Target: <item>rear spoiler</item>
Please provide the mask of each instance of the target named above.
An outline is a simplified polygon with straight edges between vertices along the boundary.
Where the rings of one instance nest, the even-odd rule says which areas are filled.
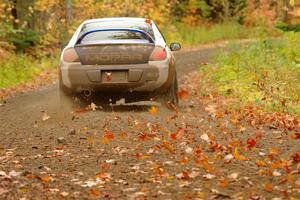
[[[111,28],[109,29],[96,29],[89,31],[86,32],[79,36],[77,40],[76,44],[80,44],[83,38],[88,35],[92,33],[106,31],[124,31],[140,33],[144,36],[145,39],[149,39],[151,43],[154,43],[154,40],[152,36],[148,33],[144,31],[138,29],[122,28]]]

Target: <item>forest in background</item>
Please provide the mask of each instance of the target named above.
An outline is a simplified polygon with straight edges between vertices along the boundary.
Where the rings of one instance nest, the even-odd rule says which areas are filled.
[[[182,29],[182,24],[186,27],[204,27],[209,28],[215,24],[233,22],[246,27],[254,27],[261,26],[271,28],[280,23],[295,24],[293,16],[300,12],[297,8],[297,0],[226,0],[138,0],[101,0],[103,1],[92,0],[0,0],[0,39],[3,47],[5,44],[8,51],[11,47],[18,51],[24,51],[29,52],[33,51],[32,47],[37,48],[47,48],[47,50],[58,47],[66,42],[74,31],[83,20],[94,18],[123,16],[124,17],[140,17],[151,18],[164,30],[177,33]]]

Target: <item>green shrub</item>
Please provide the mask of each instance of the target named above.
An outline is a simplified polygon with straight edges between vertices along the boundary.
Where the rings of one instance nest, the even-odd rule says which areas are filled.
[[[30,81],[36,75],[48,69],[55,68],[57,67],[59,58],[55,56],[49,58],[45,57],[38,60],[37,59],[25,54],[9,54],[6,59],[1,59],[0,62],[0,88],[6,88]]]
[[[217,87],[219,92],[226,96],[232,96],[237,97],[243,102],[252,102],[265,105],[267,109],[300,113],[300,33],[295,33],[291,32],[284,35],[284,37],[280,40],[267,41],[263,40],[242,47],[237,45],[232,45],[229,53],[224,52],[216,58],[216,67],[210,68],[206,68],[206,72]]]
[[[186,25],[181,23],[177,23],[174,25],[163,26],[162,31],[164,34],[168,43],[175,41],[179,42],[186,46],[198,45],[201,44],[223,40],[239,39],[252,38],[258,38],[266,36],[275,36],[280,35],[280,32],[275,30],[271,30],[265,27],[246,27],[236,22],[230,22],[228,23],[217,24],[210,26],[200,26],[194,27]]]

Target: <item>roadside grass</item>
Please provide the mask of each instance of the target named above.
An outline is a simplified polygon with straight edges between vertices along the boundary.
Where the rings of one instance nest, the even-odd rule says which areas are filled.
[[[229,99],[238,99],[239,101],[229,105],[234,108],[238,108],[243,105],[250,104],[258,106],[268,111],[285,112],[292,114],[300,115],[300,33],[289,32],[291,33],[285,33],[281,39],[275,40],[262,40],[243,46],[235,44],[231,44],[229,53],[224,51],[215,58],[215,63],[211,66],[203,66],[200,73],[204,73],[206,78],[204,87],[210,88],[206,93],[216,92]]]
[[[48,69],[57,68],[59,60],[57,56],[46,57],[36,58],[32,56],[25,54],[20,54],[10,53],[4,58],[0,59],[0,88],[7,88],[15,86],[20,84],[25,83],[31,80],[42,72]]]
[[[162,27],[162,31],[166,39],[168,44],[172,42],[177,42],[181,43],[184,47],[189,46],[193,46],[213,42],[225,40],[242,39],[254,38],[271,37],[281,36],[281,32],[275,29],[268,28],[265,26],[247,27],[237,23],[238,22],[227,22],[229,23],[216,24],[209,26],[202,26],[194,27],[186,25],[181,23],[177,23],[173,25],[166,26],[166,25]]]

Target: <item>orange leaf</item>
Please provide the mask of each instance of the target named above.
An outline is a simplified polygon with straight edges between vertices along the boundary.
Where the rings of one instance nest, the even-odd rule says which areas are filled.
[[[43,176],[45,177],[40,177],[40,179],[43,183],[47,183],[51,181],[52,178],[49,176]]]
[[[256,160],[256,165],[259,167],[266,167],[267,165],[264,161],[258,160]]]
[[[162,145],[164,148],[168,150],[171,154],[175,154],[175,149],[169,142],[165,141],[164,141]]]
[[[270,155],[278,155],[279,152],[278,148],[274,147],[272,147],[271,149],[270,147],[269,154]]]
[[[111,132],[106,128],[104,130],[104,137],[110,140],[114,140],[115,138],[114,134]]]
[[[105,137],[103,137],[101,141],[101,143],[106,145],[107,144],[109,143],[109,139]]]
[[[189,175],[187,171],[183,171],[182,174],[182,179],[188,179],[189,177]]]
[[[121,138],[123,139],[127,137],[127,133],[126,132],[122,132],[120,135]]]
[[[223,178],[224,179],[220,179],[219,182],[220,187],[226,188],[227,186],[228,188],[229,183],[227,179]]]
[[[210,172],[210,173],[214,171],[214,168],[209,164],[208,159],[207,157],[203,157],[205,158],[201,160],[202,165],[204,169],[208,172]]]
[[[154,106],[153,106],[148,110],[151,115],[156,115],[157,113],[157,108]]]
[[[299,133],[295,133],[295,139],[300,139],[300,131]]]
[[[95,189],[91,189],[90,191],[90,195],[96,197],[100,196],[101,192]]]
[[[238,153],[238,148],[235,148],[233,155],[235,159],[243,161],[247,160],[245,159],[247,158],[243,156]]]
[[[183,165],[187,163],[188,162],[188,158],[186,157],[185,157],[180,160],[179,161],[180,164]]]
[[[277,169],[281,167],[282,167],[283,164],[281,160],[279,160],[275,161],[275,162],[271,164],[271,168],[273,169]]]
[[[183,89],[181,89],[181,90],[177,92],[177,94],[178,98],[182,100],[186,98],[188,95],[188,91],[187,91]]]
[[[273,190],[273,185],[269,183],[268,183],[264,185],[264,190],[268,192],[272,192]]]

